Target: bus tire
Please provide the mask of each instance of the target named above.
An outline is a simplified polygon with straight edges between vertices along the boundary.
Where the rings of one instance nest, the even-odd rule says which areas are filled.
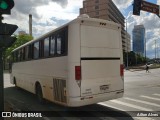
[[[36,87],[36,95],[38,100],[40,104],[44,104],[43,93],[42,94],[42,89],[40,84],[37,84]]]

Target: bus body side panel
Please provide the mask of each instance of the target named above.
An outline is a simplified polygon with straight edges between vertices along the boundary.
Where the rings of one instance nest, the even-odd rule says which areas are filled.
[[[65,80],[66,82],[67,76],[67,56],[63,56],[65,57],[50,58],[37,60],[28,61],[24,62],[13,63],[12,80],[14,76],[15,77],[17,82],[17,86],[22,88],[26,90],[35,94],[35,86],[36,82],[39,82],[41,86],[44,98],[53,102],[57,102],[59,101],[54,101],[54,93],[53,82],[54,80],[58,80],[60,81]],[[60,89],[59,87],[58,89]]]
[[[87,97],[85,96],[91,97],[95,95],[114,92],[123,91],[123,80],[120,75],[120,68],[122,56],[121,51],[122,53],[121,46],[120,27],[116,26],[107,25],[103,27],[98,25],[94,26],[86,25],[81,25],[81,69],[82,73],[81,88],[81,96],[83,97]],[[104,102],[105,99],[100,100]],[[107,97],[106,95],[106,99],[108,99]],[[114,98],[116,97],[111,96]]]

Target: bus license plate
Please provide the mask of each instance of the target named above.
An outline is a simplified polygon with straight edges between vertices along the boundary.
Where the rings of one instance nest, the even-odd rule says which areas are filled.
[[[103,85],[101,86],[100,87],[100,91],[103,92],[107,92],[109,89],[109,85]]]

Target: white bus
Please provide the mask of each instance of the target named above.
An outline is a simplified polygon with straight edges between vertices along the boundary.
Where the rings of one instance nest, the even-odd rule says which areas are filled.
[[[79,17],[72,21],[56,29],[51,31],[46,34],[19,47],[12,51],[13,58],[11,76],[11,83],[18,87],[26,90],[38,96],[38,100],[41,102],[45,99],[50,101],[56,103],[66,106],[75,107],[87,105],[109,100],[118,98],[123,96],[124,90],[123,65],[122,45],[121,34],[121,27],[119,24],[109,21],[99,19]]]

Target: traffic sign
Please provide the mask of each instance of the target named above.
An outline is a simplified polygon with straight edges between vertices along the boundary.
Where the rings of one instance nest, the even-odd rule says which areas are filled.
[[[0,35],[11,35],[15,32],[18,27],[17,25],[12,24],[0,23]]]
[[[153,13],[159,15],[159,5],[154,4],[146,1],[142,1],[141,6],[141,10]]]
[[[141,5],[142,0],[134,0],[133,7],[133,15],[140,15]]]
[[[18,27],[17,25],[8,24],[4,23],[0,23],[0,48],[7,48],[11,46],[16,40],[16,38],[11,36],[16,30]]]

